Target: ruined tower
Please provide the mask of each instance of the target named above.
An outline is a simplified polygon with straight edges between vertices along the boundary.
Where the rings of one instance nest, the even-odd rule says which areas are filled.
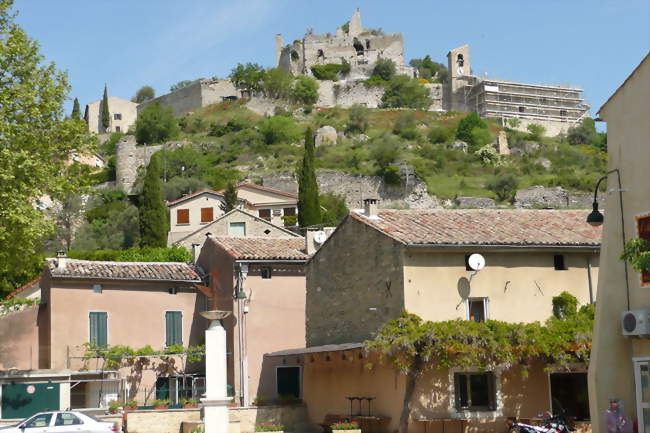
[[[283,44],[283,40],[282,36],[279,32],[275,37],[275,61],[276,67],[279,66],[280,62],[280,57],[282,52]]]
[[[349,35],[353,37],[357,36],[364,31],[363,30],[361,20],[360,9],[357,7],[349,23]]]

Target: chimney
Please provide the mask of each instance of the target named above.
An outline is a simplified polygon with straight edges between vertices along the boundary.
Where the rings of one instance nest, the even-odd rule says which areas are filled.
[[[363,200],[364,206],[364,215],[369,218],[377,218],[377,204],[378,200],[374,198],[368,198]]]
[[[192,262],[195,263],[196,263],[197,258],[196,255],[196,248],[201,245],[197,243],[193,243],[191,244],[192,250]]]
[[[57,251],[57,258],[56,265],[58,269],[65,269],[67,264],[68,259],[65,251],[61,250]]]
[[[315,229],[307,229],[305,236],[306,247],[305,249],[308,255],[311,255],[315,253],[318,248],[314,240],[314,234],[315,234],[317,230]]]

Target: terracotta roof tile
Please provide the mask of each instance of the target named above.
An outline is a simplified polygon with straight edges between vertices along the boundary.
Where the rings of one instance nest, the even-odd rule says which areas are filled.
[[[224,249],[234,258],[240,260],[307,260],[309,257],[305,251],[305,241],[303,237],[293,238],[247,238],[225,237],[215,237],[210,239],[217,245]]]
[[[202,281],[196,270],[191,264],[174,262],[118,262],[79,260],[66,258],[65,267],[56,266],[60,259],[48,258],[48,268],[53,278],[77,278],[100,279],[135,280],[158,281],[177,281],[198,282]]]
[[[351,213],[352,217],[382,232],[400,242],[406,244],[472,245],[567,246],[600,246],[602,233],[601,227],[593,227],[585,222],[589,210],[500,210],[490,209],[436,210],[379,210],[376,219],[366,217],[362,214]]]

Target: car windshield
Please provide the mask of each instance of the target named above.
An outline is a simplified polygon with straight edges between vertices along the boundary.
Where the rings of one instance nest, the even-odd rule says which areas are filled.
[[[49,426],[52,417],[52,413],[46,413],[44,414],[38,414],[26,421],[23,425],[23,427],[31,428],[34,427],[45,427]]]

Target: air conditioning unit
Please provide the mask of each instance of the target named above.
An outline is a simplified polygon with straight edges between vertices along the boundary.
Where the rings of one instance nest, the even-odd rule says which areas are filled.
[[[621,317],[622,331],[624,336],[650,336],[650,309],[643,309],[639,310],[634,310],[624,311]]]

